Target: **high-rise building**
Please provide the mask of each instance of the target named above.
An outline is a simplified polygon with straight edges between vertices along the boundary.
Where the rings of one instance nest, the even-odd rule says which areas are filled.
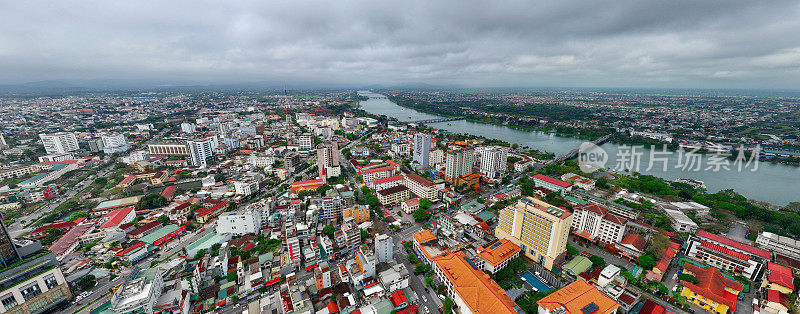
[[[340,163],[340,152],[338,146],[338,142],[334,141],[327,141],[317,146],[317,160],[318,174],[320,179],[325,179],[338,176],[341,174]]]
[[[421,133],[416,133],[414,137],[413,163],[415,163],[418,168],[425,168],[429,166],[429,160],[431,145],[431,136],[427,134]]]
[[[207,160],[213,156],[214,138],[212,137],[203,139],[189,140],[187,144],[188,144],[191,160],[192,165],[195,166],[205,167],[207,164]]]
[[[445,167],[445,181],[455,182],[458,177],[464,175],[471,173],[474,162],[474,150],[471,148],[462,148],[448,151],[446,156]]]
[[[48,154],[65,153],[79,150],[77,138],[74,133],[66,132],[57,132],[59,133],[47,134],[39,134],[40,139],[44,146],[47,153]]]
[[[375,255],[378,263],[383,262],[389,262],[393,260],[393,243],[391,237],[385,234],[378,234],[375,238]]]
[[[104,134],[100,136],[103,143],[103,150],[105,154],[110,154],[127,151],[130,147],[127,142],[127,137],[123,134]]]
[[[300,149],[305,150],[314,148],[313,147],[313,142],[314,144],[313,138],[311,134],[303,134],[299,136],[297,141],[300,148]]]
[[[116,313],[130,314],[137,313],[154,313],[153,308],[161,295],[164,285],[162,271],[157,267],[141,270],[136,267],[132,272],[129,279],[123,282],[123,283],[112,296],[110,302],[111,309]]]
[[[9,146],[3,134],[0,134],[0,148],[5,148],[9,147]]]
[[[501,239],[507,239],[520,246],[525,255],[548,269],[552,269],[553,265],[564,257],[571,224],[573,218],[571,212],[554,206],[540,200],[531,198],[522,198],[516,203],[500,211],[499,223],[494,234]]]
[[[181,123],[180,128],[181,126],[181,131],[184,133],[191,134],[196,132],[196,125],[192,123],[184,122],[185,123]]]
[[[41,254],[41,245],[36,242],[39,248],[36,252],[25,257],[9,267],[3,268],[0,272],[0,303],[0,313],[42,313],[57,312],[57,308],[67,302],[72,297],[69,286],[53,253],[45,252]]]
[[[502,173],[506,171],[507,167],[508,147],[493,146],[484,150],[480,159],[480,168],[482,173],[488,178],[497,178]]]
[[[5,268],[21,259],[13,243],[11,238],[8,233],[5,226],[2,222],[2,218],[0,215],[0,268]]]

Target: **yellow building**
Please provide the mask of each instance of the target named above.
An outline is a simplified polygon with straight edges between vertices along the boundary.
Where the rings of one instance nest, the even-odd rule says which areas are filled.
[[[549,204],[543,201],[527,197],[521,199],[515,204],[500,211],[498,226],[495,230],[495,235],[501,239],[506,239],[521,247],[524,255],[550,270],[558,261],[563,260],[566,250],[566,246],[573,217],[569,211]]]
[[[719,270],[713,267],[699,267],[689,263],[684,263],[683,273],[695,276],[698,282],[695,284],[688,282],[683,282],[683,288],[680,295],[687,298],[687,300],[709,311],[724,314],[728,313],[728,310],[735,313],[738,294],[742,291],[743,285],[731,279],[724,277]]]
[[[369,209],[365,206],[361,205],[357,205],[352,207],[342,210],[342,214],[343,218],[351,217],[354,218],[354,221],[359,224],[370,220],[370,213]]]

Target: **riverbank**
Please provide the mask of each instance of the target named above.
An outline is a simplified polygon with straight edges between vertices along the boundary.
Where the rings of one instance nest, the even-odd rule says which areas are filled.
[[[617,145],[627,145],[631,146],[638,145],[647,147],[651,145],[661,149],[666,148],[666,151],[672,152],[676,152],[680,151],[677,143],[665,143],[657,140],[633,136],[610,129],[606,132],[602,130],[598,130],[599,133],[592,135],[581,134],[561,131],[557,129],[562,128],[577,129],[570,127],[555,126],[551,129],[545,128],[528,126],[511,123],[503,123],[487,120],[473,116],[468,116],[465,120],[469,122],[490,125],[506,127],[513,129],[540,132],[558,135],[564,137],[570,137],[585,140],[593,140],[611,133],[612,137],[608,141]],[[429,106],[417,106],[409,105],[407,101],[403,101],[395,97],[387,96],[388,100],[400,107],[431,115],[446,117],[454,117],[461,116],[449,112],[435,109]],[[777,158],[772,158],[760,157],[758,161],[786,165],[796,167],[800,167],[800,160]],[[737,157],[735,153],[726,158],[730,161],[735,161]],[[703,155],[715,155],[712,153],[704,151],[699,151],[695,153]],[[746,157],[749,159],[750,155],[746,153]]]

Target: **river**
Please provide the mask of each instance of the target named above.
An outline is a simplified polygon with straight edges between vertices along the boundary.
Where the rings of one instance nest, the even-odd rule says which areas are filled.
[[[738,167],[731,162],[727,171],[720,167],[718,171],[713,171],[716,167],[710,159],[712,155],[702,155],[700,159],[701,171],[693,171],[696,167],[680,167],[678,163],[687,159],[680,160],[677,153],[669,155],[658,155],[646,146],[635,150],[641,161],[633,164],[627,156],[633,156],[625,146],[610,142],[600,145],[610,157],[605,167],[614,169],[622,160],[627,165],[639,165],[639,172],[653,175],[670,180],[685,178],[702,180],[711,192],[727,189],[732,189],[749,198],[777,205],[785,205],[792,201],[800,201],[800,167],[768,162],[758,162],[757,170],[753,172],[753,164],[738,171]],[[586,140],[575,137],[563,136],[546,132],[525,130],[502,126],[471,122],[464,120],[428,124],[431,127],[455,133],[461,133],[482,136],[530,147],[541,151],[550,152],[560,155],[580,146]],[[373,114],[384,115],[403,121],[410,121],[439,118],[440,116],[424,113],[399,106],[382,95],[366,91],[359,91],[360,95],[370,98],[360,103],[362,109]],[[652,169],[647,170],[652,152],[657,159],[666,157],[667,170],[663,171],[663,162],[654,161]]]

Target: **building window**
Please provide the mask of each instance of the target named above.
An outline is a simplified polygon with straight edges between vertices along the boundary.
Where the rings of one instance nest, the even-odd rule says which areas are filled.
[[[44,281],[48,289],[52,289],[58,285],[57,281],[54,275],[50,275],[44,279]]]
[[[5,308],[5,310],[9,310],[17,306],[18,304],[16,300],[13,295],[13,294],[8,293],[10,294],[5,295],[0,302],[2,302],[2,303]]]
[[[41,294],[41,290],[37,282],[35,282],[22,289],[21,288],[21,293],[24,299],[27,301]]]

